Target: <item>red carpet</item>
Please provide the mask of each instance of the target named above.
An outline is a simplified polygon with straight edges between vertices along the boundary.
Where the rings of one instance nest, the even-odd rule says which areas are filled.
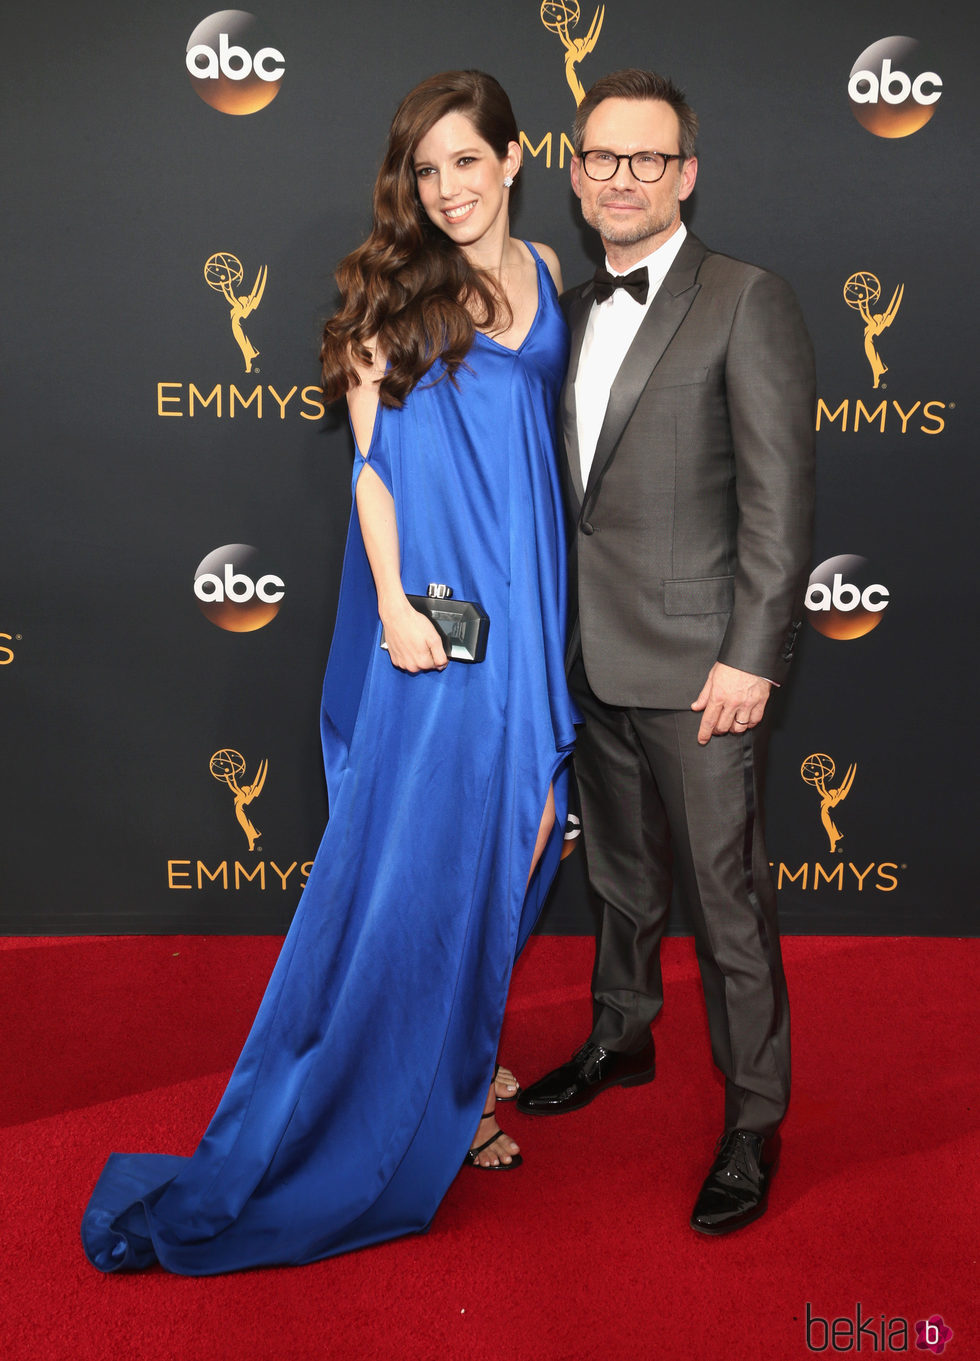
[[[5,1361],[319,1361],[532,1361],[716,1361],[788,1361],[814,1355],[935,1355],[915,1348],[915,1323],[938,1314],[954,1332],[942,1355],[952,1361],[980,1359],[980,1306],[977,1302],[978,1138],[976,940],[791,938],[784,942],[794,1018],[795,1095],[767,1216],[732,1238],[705,1239],[686,1226],[719,1129],[722,1090],[712,1068],[692,946],[686,938],[665,942],[666,1007],[657,1027],[658,1078],[651,1086],[605,1094],[584,1112],[537,1121],[506,1108],[505,1126],[522,1144],[526,1166],[511,1174],[460,1173],[428,1234],[302,1268],[198,1280],[151,1274],[105,1278],[86,1264],[78,1240],[79,1217],[106,1155],[113,1149],[190,1152],[207,1123],[253,1015],[280,943],[271,938],[0,939],[0,1032],[3,1038],[1,1216],[3,1352]],[[534,939],[516,970],[502,1053],[526,1082],[568,1056],[588,1032],[591,941],[575,938]]]

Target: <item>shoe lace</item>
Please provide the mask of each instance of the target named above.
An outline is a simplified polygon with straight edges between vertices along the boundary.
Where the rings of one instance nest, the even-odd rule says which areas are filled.
[[[601,1045],[590,1039],[577,1051],[572,1060],[572,1064],[576,1066],[583,1071],[589,1071],[605,1057],[607,1052]]]
[[[716,1146],[716,1157],[719,1162],[723,1159],[727,1162],[727,1167],[722,1169],[732,1175],[739,1176],[750,1182],[758,1181],[760,1162],[756,1156],[753,1143],[743,1131],[734,1130],[723,1133]]]

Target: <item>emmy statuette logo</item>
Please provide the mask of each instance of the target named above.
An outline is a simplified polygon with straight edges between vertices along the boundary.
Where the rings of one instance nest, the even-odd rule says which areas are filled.
[[[246,764],[243,755],[234,749],[220,749],[211,756],[209,766],[211,775],[218,781],[225,784],[234,796],[235,815],[247,838],[249,851],[253,851],[260,834],[245,811],[261,794],[268,771],[268,760],[260,761],[251,784],[241,784],[238,779],[245,774]]]
[[[219,859],[191,854],[175,855],[165,860],[166,885],[169,891],[198,893],[216,903],[226,894],[283,894],[300,892],[304,887],[313,865],[313,859],[303,860],[277,851],[278,858],[265,858],[259,841],[262,835],[253,822],[249,811],[263,791],[268,776],[268,760],[259,761],[251,780],[247,782],[247,762],[241,751],[221,747],[209,757],[209,771],[214,780],[228,789],[233,800],[235,817],[247,841],[248,854],[243,847],[235,857],[225,856]],[[217,795],[227,809],[227,796]]]
[[[267,281],[268,270],[266,266],[260,267],[251,291],[247,293],[236,291],[244,280],[244,269],[237,256],[225,252],[218,252],[209,257],[204,266],[204,277],[209,287],[222,295],[229,306],[229,317],[233,336],[242,354],[246,373],[251,373],[253,361],[260,354],[245,333],[243,323],[260,305]]]
[[[897,315],[904,293],[904,283],[897,286],[886,309],[876,312],[871,310],[881,299],[881,284],[873,273],[859,271],[851,275],[844,284],[843,297],[848,306],[859,313],[864,324],[864,349],[871,369],[874,390],[879,388],[881,378],[889,369],[878,353],[875,342],[892,323]]]
[[[581,17],[578,0],[543,0],[540,10],[541,21],[545,28],[557,35],[565,48],[565,76],[578,107],[584,98],[585,91],[576,68],[595,48],[604,18],[604,5],[600,5],[585,36],[581,38],[572,38],[569,31],[576,28]]]
[[[595,11],[587,32],[581,38],[572,36],[582,17],[579,0],[540,0],[539,17],[544,28],[559,39],[564,49],[564,71],[566,80],[578,107],[585,97],[585,88],[579,76],[578,67],[595,48],[601,31],[605,15],[605,5],[601,3]],[[519,134],[525,167],[540,160],[545,168],[564,170],[567,161],[574,157],[574,148],[567,131],[549,131],[530,133],[522,128]]]
[[[292,381],[273,375],[274,382],[261,382],[261,369],[255,362],[261,352],[251,336],[251,319],[263,301],[268,279],[268,265],[259,265],[250,289],[246,285],[246,272],[240,258],[231,252],[217,251],[204,260],[203,279],[208,288],[223,299],[215,308],[208,303],[209,311],[223,331],[220,308],[226,306],[231,335],[242,357],[245,380],[239,375],[234,382],[174,377],[172,373],[156,382],[156,415],[161,418],[231,420],[239,419],[321,421],[327,412],[320,385]],[[229,356],[235,353],[224,339],[221,347]]]
[[[836,769],[833,759],[824,753],[812,753],[801,764],[801,776],[805,783],[814,787],[820,798],[820,820],[827,834],[831,853],[839,853],[839,844],[843,837],[831,815],[831,810],[845,800],[852,786],[856,772],[856,764],[851,764],[839,785],[835,788],[828,787],[828,782],[834,778]]]
[[[903,304],[905,284],[899,281],[888,293],[875,273],[859,269],[845,279],[842,291],[843,300],[847,307],[858,314],[863,331],[863,350],[870,372],[871,397],[866,389],[860,396],[840,394],[817,397],[815,431],[836,429],[840,434],[864,435],[937,436],[947,430],[950,414],[956,410],[957,401],[914,396],[910,391],[904,366],[900,366],[899,383],[883,381],[890,368],[878,350],[883,341],[890,349],[890,331]],[[855,345],[853,370],[856,376],[864,371]]]
[[[842,776],[838,774],[834,759],[824,751],[813,751],[803,759],[799,771],[803,784],[813,789],[817,797],[819,821],[827,838],[829,856],[824,851],[823,858],[799,861],[770,861],[778,891],[806,895],[851,897],[855,895],[890,894],[900,890],[902,877],[909,867],[897,857],[893,860],[873,858],[862,845],[848,853],[841,847],[845,837],[835,820],[836,811],[848,797],[854,785],[858,766],[851,762]],[[806,796],[807,824],[813,821],[813,797]]]

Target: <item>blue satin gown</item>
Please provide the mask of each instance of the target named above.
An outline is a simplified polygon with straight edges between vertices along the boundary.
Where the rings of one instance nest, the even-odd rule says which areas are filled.
[[[457,598],[480,601],[491,619],[485,662],[414,675],[398,671],[380,646],[377,602],[355,511],[351,518],[336,626],[323,689],[322,733],[331,815],[311,873],[247,1042],[212,1121],[194,1155],[112,1154],[83,1216],[82,1238],[89,1260],[103,1272],[160,1265],[175,1273],[204,1275],[274,1264],[299,1264],[427,1227],[472,1141],[491,1079],[512,964],[531,930],[559,860],[573,719],[563,668],[564,546],[556,452],[557,402],[567,357],[568,337],[548,270],[536,256],[540,303],[529,334],[515,351],[479,334],[455,384],[433,370],[399,410],[380,407],[367,457],[356,457],[354,481],[369,462],[396,501],[405,591],[424,595],[430,580],[449,584]],[[527,893],[525,887],[550,784],[555,783],[557,824]]]

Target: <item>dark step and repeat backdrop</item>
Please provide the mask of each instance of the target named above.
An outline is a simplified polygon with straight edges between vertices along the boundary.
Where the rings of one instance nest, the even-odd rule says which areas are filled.
[[[700,182],[686,219],[709,245],[782,272],[799,293],[819,354],[819,514],[806,632],[792,682],[779,697],[769,788],[769,840],[788,932],[974,933],[972,677],[976,673],[972,593],[975,305],[969,299],[975,183],[973,5],[884,3],[650,5],[647,0],[421,0],[417,3],[270,0],[252,14],[181,1],[33,2],[5,19],[5,199],[0,700],[3,712],[0,930],[12,933],[281,931],[290,920],[326,816],[316,728],[349,505],[352,446],[344,419],[325,411],[317,384],[318,331],[333,302],[333,267],[368,231],[371,189],[392,110],[409,86],[438,69],[477,65],[496,74],[511,94],[525,142],[514,229],[557,247],[570,283],[591,272],[596,257],[568,184],[569,126],[584,84],[621,65],[647,65],[677,78],[702,118]],[[544,925],[549,930],[591,930],[579,852],[566,861]]]

